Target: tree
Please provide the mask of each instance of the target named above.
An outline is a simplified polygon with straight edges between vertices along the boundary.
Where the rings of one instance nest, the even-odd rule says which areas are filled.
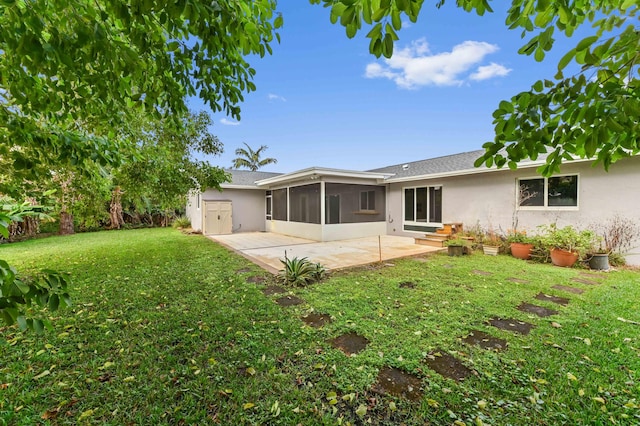
[[[262,167],[271,164],[276,164],[278,160],[272,157],[261,159],[262,152],[269,148],[265,145],[261,145],[255,152],[247,143],[243,143],[247,149],[241,148],[236,149],[235,153],[238,157],[233,160],[233,167],[237,169],[242,168],[246,168],[252,171],[256,171]]]
[[[553,46],[556,30],[570,37],[578,27],[592,24],[593,34],[581,40],[561,58],[555,77],[536,81],[530,89],[502,102],[494,113],[495,139],[483,145],[486,153],[476,161],[476,167],[481,165],[516,168],[519,161],[526,158],[537,159],[540,154],[548,154],[545,165],[538,169],[542,174],[549,175],[558,171],[562,162],[576,158],[592,158],[606,169],[617,160],[640,153],[640,80],[640,30],[637,23],[639,7],[637,0],[622,0],[584,1],[512,0],[506,20],[509,29],[522,29],[522,37],[531,36],[519,51],[520,55],[533,55],[536,61],[542,61]],[[366,34],[370,40],[369,51],[377,57],[391,57],[394,43],[398,38],[397,32],[401,29],[403,15],[415,24],[424,0],[309,0],[314,4],[322,3],[331,9],[330,20],[344,25],[348,37],[353,37],[362,28],[363,22],[372,29]],[[489,0],[457,0],[456,5],[468,12],[474,11],[479,15],[492,11]],[[571,62],[580,67],[574,75],[565,76],[564,71]],[[446,0],[440,0],[436,6],[441,7]]]
[[[11,176],[10,182],[38,182],[41,172],[46,174],[55,169],[72,170],[89,176],[94,165],[117,167],[138,148],[128,122],[137,113],[178,122],[186,112],[186,96],[199,96],[214,111],[222,111],[238,120],[243,93],[256,90],[252,79],[256,71],[243,58],[248,55],[264,55],[271,52],[270,43],[280,38],[276,31],[282,24],[282,17],[275,14],[276,0],[252,0],[209,2],[195,0],[179,2],[115,0],[106,2],[86,0],[62,0],[40,1],[8,0],[0,3],[0,163],[10,164],[10,168],[0,172]],[[20,286],[14,270],[6,262],[0,261],[4,281],[2,291],[27,291],[0,301],[4,321],[28,326],[33,324],[25,320],[23,308],[36,299],[46,300],[52,286],[40,286],[37,292]],[[0,193],[11,195],[22,189],[5,184],[0,175]],[[212,181],[223,178],[225,174],[208,169],[200,171]],[[9,217],[20,219],[20,214],[0,217],[0,232],[6,234]]]

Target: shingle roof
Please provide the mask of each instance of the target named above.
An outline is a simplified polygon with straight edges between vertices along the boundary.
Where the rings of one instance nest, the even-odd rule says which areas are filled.
[[[393,179],[429,175],[434,174],[451,173],[459,171],[474,169],[474,162],[486,151],[482,150],[473,151],[411,162],[369,170],[369,172],[394,173]],[[477,169],[483,169],[483,166]]]
[[[252,186],[259,187],[254,183],[257,181],[281,175],[281,173],[276,173],[268,172],[243,170],[225,169],[226,172],[232,174],[232,182],[221,185],[224,187],[227,186]]]

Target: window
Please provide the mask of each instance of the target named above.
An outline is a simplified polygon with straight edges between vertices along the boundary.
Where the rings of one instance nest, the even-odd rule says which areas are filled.
[[[518,179],[518,202],[519,208],[527,209],[528,208],[569,208],[578,206],[578,175],[568,175],[564,176],[557,176],[549,178],[540,178]]]
[[[272,216],[273,220],[287,221],[287,216],[288,200],[287,189],[272,190]]]
[[[271,221],[272,217],[272,192],[270,191],[266,191],[266,205],[265,203],[266,209],[266,219]]]
[[[290,200],[289,201],[289,221],[296,222],[316,224],[320,224],[321,217],[320,210],[320,196],[321,188],[320,183],[291,187],[290,186],[289,191]]]
[[[375,191],[371,190],[372,191],[364,191],[360,192],[360,211],[375,211]]]
[[[430,223],[442,223],[442,190],[440,186],[427,187],[404,188],[404,222]]]

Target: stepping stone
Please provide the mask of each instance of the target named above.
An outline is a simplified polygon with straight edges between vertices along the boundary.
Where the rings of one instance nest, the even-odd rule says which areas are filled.
[[[251,276],[246,279],[246,282],[250,283],[254,283],[256,284],[261,283],[265,281],[265,278],[260,276]]]
[[[583,289],[567,286],[559,285],[555,285],[551,287],[551,288],[575,294],[580,294],[585,293]]]
[[[552,302],[564,306],[568,305],[569,301],[569,299],[555,296],[549,295],[542,293],[540,293],[534,297],[538,300],[539,300]]]
[[[497,328],[504,330],[513,332],[517,332],[524,335],[527,335],[535,325],[522,321],[516,319],[512,319],[492,318],[489,322],[489,324]]]
[[[374,387],[375,390],[381,393],[388,394],[404,398],[413,401],[419,401],[422,397],[422,390],[421,392],[422,381],[417,377],[413,375],[392,367],[384,367],[379,370],[378,379]]]
[[[251,268],[243,268],[236,270],[236,273],[240,274],[241,273],[247,273],[252,271]]]
[[[456,358],[451,355],[447,352],[440,349],[436,349],[427,355],[426,362],[430,368],[446,378],[450,378],[456,381],[462,381],[472,373],[472,371]]]
[[[271,296],[277,294],[285,293],[287,290],[279,286],[274,285],[264,288],[262,291],[265,296]]]
[[[400,288],[408,288],[412,289],[416,288],[416,284],[412,282],[408,282],[409,281],[405,282],[401,282],[399,285]]]
[[[315,313],[311,313],[306,316],[301,318],[306,324],[313,327],[318,328],[322,326],[327,323],[331,322],[331,318],[329,314]]]
[[[535,305],[523,302],[516,308],[519,310],[525,312],[534,314],[540,317],[546,317],[558,314],[558,311]]]
[[[277,299],[276,298],[276,303],[283,307],[299,305],[304,303],[304,301],[296,296],[289,295],[287,296],[281,297]]]
[[[515,283],[526,284],[530,282],[529,280],[516,278],[514,277],[509,277],[511,278],[507,278],[507,281],[513,282]]]
[[[577,277],[572,278],[572,281],[575,282],[588,285],[598,285],[601,283],[600,282],[589,279]]]
[[[335,348],[342,350],[345,354],[349,356],[353,354],[356,354],[365,349],[369,342],[369,340],[364,337],[352,332],[337,337],[328,341]]]
[[[480,270],[474,270],[471,272],[477,275],[486,276],[487,276],[494,275],[492,274],[494,273]]]
[[[506,349],[508,345],[506,340],[494,337],[482,331],[476,330],[471,330],[469,335],[462,339],[465,344],[472,345],[477,345],[484,349],[500,351]]]

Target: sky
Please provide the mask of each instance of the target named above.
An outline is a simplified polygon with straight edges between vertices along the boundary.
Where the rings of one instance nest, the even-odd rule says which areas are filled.
[[[348,39],[343,26],[329,22],[329,10],[304,0],[278,0],[278,9],[284,18],[280,44],[274,42],[272,56],[247,58],[257,73],[254,80],[258,90],[246,95],[241,107],[241,120],[237,121],[220,113],[212,115],[214,124],[210,130],[224,143],[224,154],[207,158],[214,165],[231,168],[235,150],[246,143],[254,149],[266,144],[265,156],[277,158],[278,162],[261,170],[285,173],[313,166],[354,170],[365,170],[480,149],[485,142],[493,140],[492,114],[501,101],[529,88],[537,79],[554,77],[559,58],[579,40],[559,40],[542,64],[527,56],[518,55],[517,50],[526,43],[521,37],[521,30],[509,30],[505,24],[507,2],[491,2],[506,9],[480,17],[455,7],[455,1],[448,1],[443,8],[437,9],[432,2],[425,2],[417,22],[412,24],[406,17],[391,59],[377,59],[369,53],[366,26],[352,39]],[[209,110],[197,99],[190,99],[189,106],[194,111]]]

